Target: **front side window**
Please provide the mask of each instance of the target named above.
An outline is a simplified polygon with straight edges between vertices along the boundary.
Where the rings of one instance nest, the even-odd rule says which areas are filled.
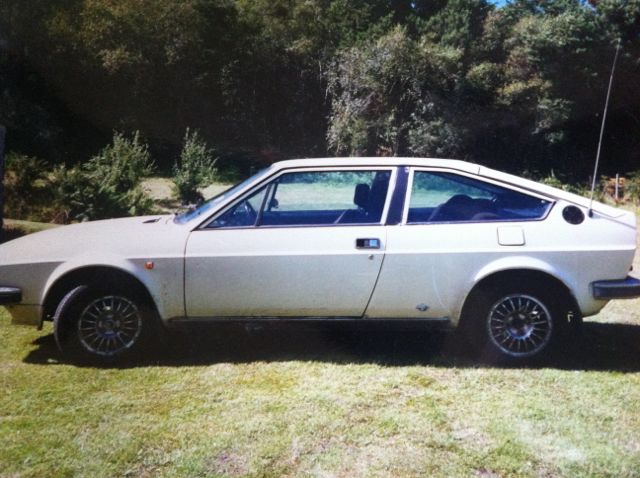
[[[238,202],[230,209],[210,223],[207,227],[211,228],[224,227],[247,227],[254,226],[258,218],[259,210],[260,212],[267,190],[267,186],[261,188],[256,192]]]
[[[284,226],[343,224],[376,224],[381,222],[391,174],[389,170],[352,170],[348,171],[306,171],[286,173],[237,203],[209,224],[209,227]]]
[[[248,184],[257,180],[262,176],[267,175],[270,171],[269,169],[265,169],[246,179],[219,194],[209,199],[197,207],[176,215],[174,219],[175,223],[183,224],[198,217],[203,217],[210,211],[223,202],[228,198],[248,185]]]
[[[545,216],[551,204],[549,201],[489,183],[456,174],[443,172],[415,171],[411,190],[407,223],[472,222],[539,219]]]

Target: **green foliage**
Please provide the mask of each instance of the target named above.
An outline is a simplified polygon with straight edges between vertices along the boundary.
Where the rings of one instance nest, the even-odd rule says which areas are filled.
[[[135,188],[143,177],[148,176],[152,173],[154,168],[147,145],[141,141],[139,131],[136,131],[130,139],[118,132],[114,133],[112,144],[105,147],[100,153],[89,160],[85,166],[85,170],[91,179],[102,182],[105,186],[119,193],[125,192]]]
[[[130,140],[119,133],[115,133],[112,144],[106,147],[97,155],[81,166],[69,168],[63,165],[50,170],[45,162],[37,158],[11,153],[7,155],[7,169],[5,177],[5,215],[14,218],[63,223],[80,220],[99,219],[127,215],[139,215],[150,211],[152,204],[139,187],[140,179],[152,173],[152,166],[147,147],[140,140],[138,132]]]
[[[484,99],[491,101],[495,96],[496,92],[502,81],[502,69],[500,65],[492,62],[483,62],[470,67],[465,76],[466,84],[467,88],[471,91],[471,94],[481,101]]]
[[[89,220],[146,214],[152,210],[152,203],[139,186],[141,179],[153,172],[153,164],[146,144],[141,141],[139,132],[135,132],[131,138],[127,138],[122,133],[115,132],[112,143],[82,166],[70,168],[60,166],[54,170],[52,181],[55,199],[55,206],[58,211],[58,221],[65,222],[76,220]]]
[[[458,157],[461,153],[462,138],[454,126],[439,119],[417,122],[408,132],[409,151],[414,155],[424,157],[438,157],[453,158]]]
[[[51,199],[47,185],[47,163],[37,158],[10,152],[6,157],[5,186],[5,193],[4,214],[9,218],[43,220],[45,204]]]
[[[174,166],[174,174],[173,178],[179,198],[186,202],[197,202],[200,196],[198,189],[211,183],[216,177],[217,172],[214,166],[218,159],[214,157],[214,151],[207,146],[206,142],[202,139],[197,130],[192,132],[187,128],[183,141],[182,149],[179,160]]]
[[[583,184],[578,184],[566,181],[564,181],[556,176],[555,172],[552,170],[549,175],[538,179],[541,183],[569,192],[587,197],[590,197],[590,185],[585,183]],[[596,191],[597,197],[594,199],[600,200],[602,197],[602,191]]]
[[[449,0],[442,9],[429,18],[424,29],[425,33],[430,40],[449,46],[465,50],[470,50],[477,39],[482,33],[484,20],[491,8],[486,0]]]
[[[219,182],[224,183],[236,184],[246,177],[245,175],[237,164],[232,163],[224,167],[217,168],[216,173],[216,178]]]
[[[569,171],[588,177],[615,44],[619,37],[622,46],[605,139],[605,150],[610,149],[609,172],[628,170],[627,159],[640,148],[640,127],[636,117],[640,107],[637,60],[640,55],[640,3],[636,0],[513,0],[499,7],[487,0],[89,0],[85,1],[33,0],[26,9],[23,0],[5,0],[0,3],[0,121],[7,126],[11,149],[55,163],[76,164],[103,144],[104,129],[141,130],[157,150],[179,150],[185,126],[197,126],[203,140],[230,148],[225,157],[250,157],[257,164],[287,157],[322,156],[328,151],[339,154],[410,154],[455,156],[510,170]],[[171,168],[172,157],[168,153],[162,168]]]
[[[636,205],[640,205],[640,169],[635,171],[627,174],[626,178],[625,189],[625,198],[632,202],[632,203]]]
[[[460,138],[464,135],[463,127],[447,112],[461,78],[461,50],[432,43],[425,38],[414,40],[404,29],[397,27],[371,45],[356,46],[344,52],[329,77],[329,89],[333,94],[332,111],[328,136],[329,147],[339,154],[413,154],[431,156],[452,156],[461,150]]]

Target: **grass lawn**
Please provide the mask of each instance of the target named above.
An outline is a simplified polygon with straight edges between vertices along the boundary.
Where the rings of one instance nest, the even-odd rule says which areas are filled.
[[[449,339],[446,335],[376,327],[271,327],[251,331],[229,328],[198,334],[174,343],[166,353],[152,355],[146,362],[115,368],[78,367],[64,362],[57,353],[49,326],[43,332],[11,325],[4,310],[0,315],[0,476],[318,476],[360,477],[383,476],[536,476],[640,476],[640,301],[613,304],[594,321],[587,323],[581,340],[533,368],[502,368],[476,364],[462,354],[449,351]]]
[[[4,219],[4,225],[0,239],[3,242],[17,238],[24,235],[56,227],[58,227],[56,224],[44,223],[10,219]]]

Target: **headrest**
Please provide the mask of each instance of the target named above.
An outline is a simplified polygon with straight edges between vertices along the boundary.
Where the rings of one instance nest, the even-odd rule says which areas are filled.
[[[357,184],[355,189],[353,203],[361,208],[366,209],[368,205],[370,192],[370,186],[367,184]]]
[[[387,192],[389,183],[388,177],[382,177],[375,179],[372,185],[370,195],[370,201],[369,208],[377,210],[381,213],[387,196]]]

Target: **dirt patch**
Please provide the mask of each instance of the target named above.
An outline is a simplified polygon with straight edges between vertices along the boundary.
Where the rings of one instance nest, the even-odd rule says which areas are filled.
[[[141,185],[143,190],[153,201],[157,212],[164,213],[172,213],[182,208],[183,206],[180,200],[176,198],[173,181],[171,179],[162,177],[152,177],[142,181]]]
[[[200,191],[205,199],[208,199],[217,195],[225,191],[230,188],[233,184],[219,183],[214,183],[200,190]]]
[[[232,450],[227,450],[206,461],[206,471],[215,474],[219,474],[232,477],[239,476],[244,476],[249,472],[248,461],[244,456]]]
[[[142,188],[147,195],[155,201],[162,200],[175,199],[174,188],[174,184],[171,179],[162,177],[151,177],[153,178],[148,178],[142,181]]]
[[[171,213],[186,207],[187,205],[177,198],[176,195],[173,181],[169,178],[163,177],[153,177],[142,180],[142,187],[144,192],[153,200],[157,210],[163,213]],[[217,195],[229,188],[232,184],[220,183],[215,183],[199,190],[205,200]]]

